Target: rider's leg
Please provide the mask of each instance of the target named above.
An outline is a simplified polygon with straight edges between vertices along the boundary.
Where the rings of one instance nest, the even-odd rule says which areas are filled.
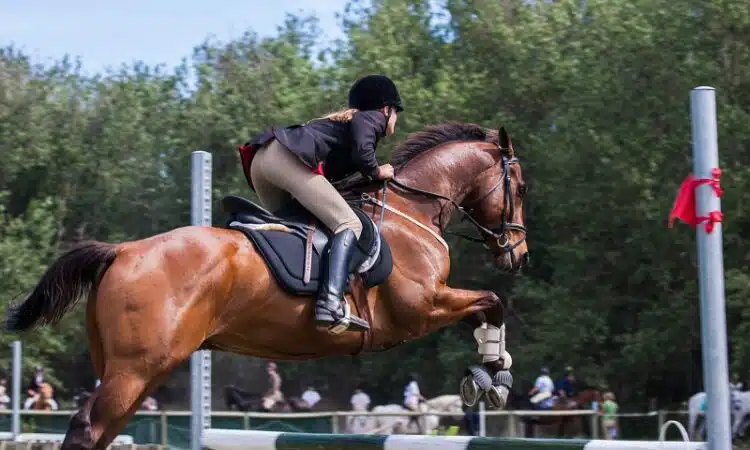
[[[358,217],[338,192],[325,177],[314,173],[293,154],[275,140],[268,147],[265,153],[260,161],[254,161],[253,166],[260,162],[258,169],[266,180],[272,181],[275,186],[291,194],[301,204],[329,228],[333,233],[325,259],[320,289],[318,293],[315,311],[316,322],[338,333],[347,329],[346,324],[341,322],[345,315],[343,297],[350,270],[350,263],[363,227]],[[366,322],[357,317],[350,316],[352,323],[350,329],[365,330],[369,328]]]
[[[263,207],[274,213],[278,211],[291,199],[291,195],[287,192],[274,184],[273,180],[268,178],[264,170],[265,165],[264,162],[268,148],[270,144],[258,150],[251,166],[251,177],[254,189]]]

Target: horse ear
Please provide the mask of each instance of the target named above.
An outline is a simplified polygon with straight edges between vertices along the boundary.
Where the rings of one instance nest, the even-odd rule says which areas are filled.
[[[506,149],[512,149],[512,142],[510,136],[505,129],[503,125],[499,129],[499,144],[501,148]]]
[[[510,136],[506,130],[505,132],[505,127],[501,126],[500,129],[499,135],[500,139],[500,147],[505,148],[511,148],[512,144],[510,140]]]

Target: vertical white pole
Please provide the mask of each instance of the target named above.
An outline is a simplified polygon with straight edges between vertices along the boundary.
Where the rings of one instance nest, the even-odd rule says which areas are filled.
[[[203,431],[211,427],[211,351],[202,350],[192,353],[191,361],[191,450],[200,450]],[[197,226],[210,226],[212,222],[212,158],[210,153],[203,151],[194,151],[191,156],[191,224]]]
[[[697,226],[697,240],[701,320],[702,348],[704,383],[707,396],[707,407],[706,420],[709,450],[731,450],[730,401],[728,366],[728,360],[722,239],[722,223],[717,223],[711,233],[707,233],[703,226]],[[715,88],[702,86],[692,90],[691,97],[692,137],[693,147],[693,173],[698,178],[710,178],[712,169],[719,167]],[[716,196],[711,186],[705,184],[698,187],[696,191],[696,212],[698,216],[707,216],[710,211],[720,211],[721,207],[720,199]]]
[[[22,362],[22,344],[20,340],[17,340],[12,343],[12,391],[11,395],[12,409],[12,418],[11,429],[14,440],[16,439],[21,432],[20,413],[21,405]]]

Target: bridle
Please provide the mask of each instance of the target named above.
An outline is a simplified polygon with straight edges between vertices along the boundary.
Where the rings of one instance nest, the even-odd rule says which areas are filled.
[[[513,250],[525,241],[527,233],[526,226],[512,221],[515,215],[511,178],[511,166],[520,163],[515,156],[509,156],[504,153],[510,149],[501,149],[501,158],[499,162],[503,167],[502,175],[495,185],[487,192],[481,196],[469,202],[467,206],[479,203],[490,195],[502,185],[504,189],[504,198],[500,225],[487,227],[481,224],[472,216],[473,208],[467,209],[451,198],[432,192],[408,186],[401,183],[394,179],[387,180],[384,185],[383,192],[384,196],[389,183],[406,191],[432,198],[446,201],[452,204],[461,215],[463,220],[467,220],[472,223],[483,237],[479,238],[458,233],[451,233],[467,240],[484,243],[488,239],[495,239],[499,249],[505,253],[509,253],[511,258],[511,265],[515,267],[516,263]],[[510,231],[520,232],[523,236],[512,244],[509,236]],[[444,228],[441,222],[439,226],[442,233]]]

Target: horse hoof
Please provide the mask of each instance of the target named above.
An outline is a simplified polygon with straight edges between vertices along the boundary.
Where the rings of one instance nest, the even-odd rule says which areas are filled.
[[[501,356],[502,364],[502,370],[506,370],[506,371],[510,369],[512,365],[512,358],[510,354],[506,351],[505,350]]]
[[[504,386],[508,388],[508,389],[512,388],[513,384],[513,378],[512,373],[506,370],[496,372],[493,382],[493,386]]]
[[[509,393],[508,387],[502,385],[500,386],[492,386],[487,392],[486,390],[486,395],[490,408],[495,409],[503,409],[506,405]]]
[[[473,407],[478,401],[484,393],[471,375],[468,375],[463,378],[460,384],[459,393],[462,401],[465,405],[469,407]]]
[[[468,368],[466,372],[466,376],[471,376],[477,384],[481,390],[486,391],[492,386],[493,382],[492,377],[485,367],[477,365],[473,365]]]

